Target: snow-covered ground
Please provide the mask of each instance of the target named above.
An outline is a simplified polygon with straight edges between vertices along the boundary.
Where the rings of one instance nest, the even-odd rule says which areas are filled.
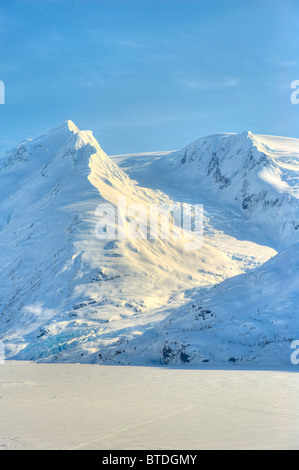
[[[290,372],[237,370],[189,370],[157,368],[102,366],[75,364],[41,364],[10,362],[0,366],[0,450],[27,449],[65,449],[88,450],[103,449],[114,450],[131,449],[159,450],[208,449],[299,449],[299,375]]]

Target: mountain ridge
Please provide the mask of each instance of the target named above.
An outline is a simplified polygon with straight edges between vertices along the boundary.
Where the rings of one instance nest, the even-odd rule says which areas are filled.
[[[298,241],[299,213],[298,207],[299,191],[299,140],[269,136],[262,136],[254,135],[250,132],[245,132],[241,134],[217,134],[199,139],[181,150],[171,153],[167,156],[153,163],[153,171],[164,173],[169,180],[173,180],[175,184],[184,186],[206,199],[209,193],[221,204],[226,204],[237,209],[263,230],[267,231],[273,242],[282,249]]]

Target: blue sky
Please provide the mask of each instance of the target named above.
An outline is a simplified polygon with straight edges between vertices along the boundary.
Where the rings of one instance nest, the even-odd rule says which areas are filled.
[[[34,137],[68,119],[73,120],[80,129],[91,129],[107,154],[178,149],[200,137],[219,132],[239,132],[250,130],[255,133],[282,135],[299,138],[299,107],[291,104],[290,82],[299,79],[299,0],[56,0],[0,0],[0,79],[6,84],[6,104],[0,106],[0,154],[24,139]]]

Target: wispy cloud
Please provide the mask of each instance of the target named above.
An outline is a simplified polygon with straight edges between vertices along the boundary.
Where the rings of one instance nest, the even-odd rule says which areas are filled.
[[[111,43],[113,44],[131,48],[138,48],[136,49],[144,48],[145,46],[143,43],[132,40],[123,40],[125,39],[119,40],[110,40],[112,39],[106,41],[109,43]]]
[[[285,61],[283,62],[284,61],[277,63],[278,66],[283,67],[288,67],[297,66],[298,64],[298,62],[294,61]]]
[[[127,115],[125,118],[109,120],[106,118],[98,124],[98,118],[97,120],[97,124],[93,125],[95,130],[102,130],[108,128],[128,128],[143,127],[161,125],[178,122],[179,123],[188,122],[201,122],[207,119],[207,115],[210,119],[221,116],[225,116],[225,110],[218,110],[211,110],[202,112],[198,111],[190,111],[177,113],[173,112],[165,113],[158,116],[137,115],[139,116]]]
[[[285,67],[289,67],[298,66],[298,61],[290,57],[290,54],[287,55],[289,56],[287,59],[282,57],[283,56],[273,56],[268,59],[268,62],[273,65],[275,66],[284,68]]]
[[[240,84],[240,80],[236,78],[230,78],[220,79],[216,81],[212,81],[196,79],[192,78],[185,78],[180,80],[180,83],[187,89],[198,91],[205,91],[219,89],[230,88],[238,86]]]
[[[103,36],[103,33],[101,31],[89,29],[87,32],[91,37],[105,44],[110,46],[130,48],[135,49],[140,49],[147,48],[150,47],[138,38],[130,37],[120,37],[116,35],[109,35]]]

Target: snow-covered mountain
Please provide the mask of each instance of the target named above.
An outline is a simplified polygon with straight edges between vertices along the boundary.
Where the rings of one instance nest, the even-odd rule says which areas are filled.
[[[241,134],[219,134],[199,139],[185,148],[155,162],[155,170],[168,174],[167,178],[171,179],[177,185],[188,187],[190,191],[195,190],[205,203],[211,199],[222,205],[231,206],[245,214],[253,225],[268,238],[270,243],[274,243],[281,249],[299,240],[299,140],[281,137],[254,135],[250,132],[245,132]]]
[[[131,345],[154,327],[164,335],[164,319],[172,312],[180,317],[194,297],[201,296],[214,285],[257,268],[274,256],[281,247],[297,241],[298,199],[298,155],[295,141],[262,137],[264,152],[256,145],[257,137],[250,134],[216,136],[203,139],[180,152],[155,157],[111,158],[106,155],[90,131],[80,131],[71,120],[37,138],[25,141],[0,159],[0,252],[1,256],[0,279],[0,340],[5,342],[7,357],[30,360],[83,362],[116,361],[124,360],[121,345]],[[98,206],[102,204],[117,208],[116,234],[123,222],[130,222],[132,217],[127,211],[127,207],[143,206],[149,211],[153,205],[168,207],[178,202],[189,208],[196,203],[204,203],[204,240],[201,250],[187,251],[183,240],[177,237],[156,239],[128,237],[98,240],[95,231],[99,219]],[[245,186],[248,193],[260,195],[251,207],[243,208]],[[119,196],[126,198],[126,207],[119,207]],[[128,353],[132,362],[139,358]],[[143,230],[149,233],[148,220]],[[267,196],[263,196],[263,188],[267,188]]]
[[[185,307],[172,310],[167,318],[122,349],[122,354],[117,356],[117,360],[126,363],[136,362],[137,357],[143,363],[154,364],[189,364],[195,366],[207,364],[214,366],[233,364],[246,365],[269,365],[286,366],[290,365],[291,345],[294,340],[298,340],[299,322],[299,242],[252,272],[235,277],[208,289],[195,289],[192,300]],[[113,362],[116,352],[111,350],[107,358]]]

